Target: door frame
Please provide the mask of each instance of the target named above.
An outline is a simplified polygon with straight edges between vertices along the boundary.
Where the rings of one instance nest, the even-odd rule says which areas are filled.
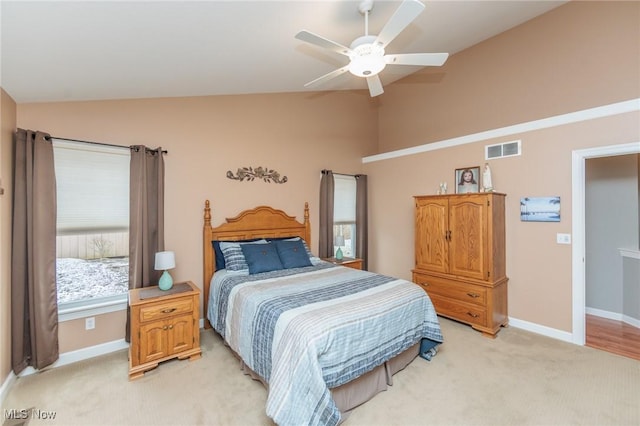
[[[640,154],[640,141],[631,143],[576,150],[572,151],[572,232],[573,236],[572,253],[572,290],[573,294],[572,323],[572,340],[574,344],[585,345],[586,335],[585,315],[586,311],[586,279],[585,266],[586,236],[585,213],[586,160],[592,158],[605,157],[630,154]]]

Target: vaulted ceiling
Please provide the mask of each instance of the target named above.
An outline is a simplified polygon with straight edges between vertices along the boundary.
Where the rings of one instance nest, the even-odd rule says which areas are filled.
[[[347,46],[365,32],[364,18],[356,1],[71,1],[20,1],[4,0],[0,2],[1,44],[0,85],[18,103],[33,102],[216,95],[337,90],[367,89],[364,80],[346,73],[319,87],[305,88],[304,84],[348,63],[348,58],[293,38],[298,31],[305,29]],[[566,1],[451,1],[425,1],[426,8],[387,48],[387,53],[458,52],[559,6]],[[402,2],[396,1],[375,1],[369,20],[369,34],[377,34]],[[379,76],[385,85],[417,71],[420,67],[392,65],[385,68]]]

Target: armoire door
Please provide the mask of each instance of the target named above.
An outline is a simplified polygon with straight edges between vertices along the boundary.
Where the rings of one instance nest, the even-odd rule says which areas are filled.
[[[487,255],[489,248],[487,225],[487,217],[489,213],[486,196],[479,195],[460,198],[452,197],[449,201],[449,274],[484,280],[488,279]]]
[[[416,215],[415,246],[416,268],[438,272],[447,273],[449,269],[449,250],[447,238],[447,233],[449,229],[448,218],[448,203],[447,198],[429,197],[429,198],[416,198]]]

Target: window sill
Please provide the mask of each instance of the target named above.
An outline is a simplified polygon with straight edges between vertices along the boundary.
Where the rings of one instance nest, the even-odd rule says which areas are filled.
[[[58,306],[58,321],[63,322],[97,315],[125,310],[127,309],[128,297],[127,293],[119,295],[89,300],[65,303]]]

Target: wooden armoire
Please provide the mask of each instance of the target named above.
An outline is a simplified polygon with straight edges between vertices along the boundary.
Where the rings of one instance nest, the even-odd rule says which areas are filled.
[[[494,338],[502,326],[508,326],[507,297],[507,284],[505,250],[505,194],[491,192],[425,196],[415,196],[415,268],[413,272],[413,281],[421,286],[429,295],[438,314],[470,325],[488,337]]]

